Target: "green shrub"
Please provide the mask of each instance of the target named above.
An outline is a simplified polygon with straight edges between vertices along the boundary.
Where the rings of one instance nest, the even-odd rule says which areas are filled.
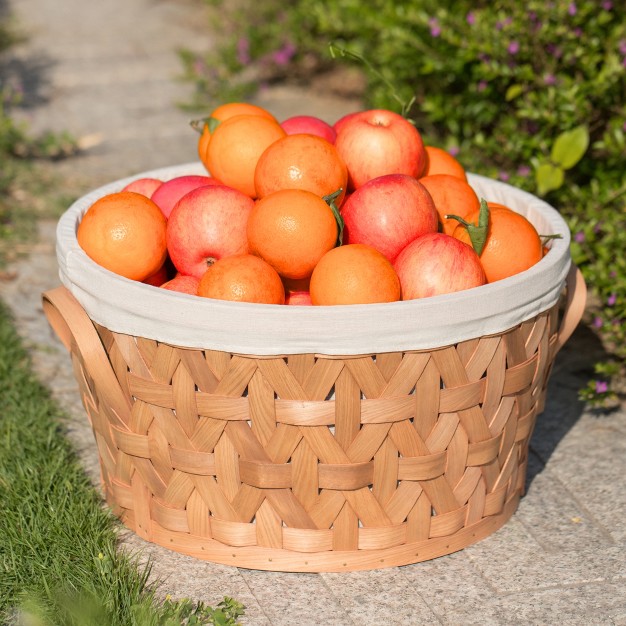
[[[598,376],[581,395],[601,405],[614,396],[608,378],[622,383],[625,358],[624,324],[626,319],[626,171],[622,165],[626,146],[626,4],[607,0],[500,2],[449,0],[436,3],[414,0],[404,2],[341,0],[266,2],[207,0],[219,21],[221,35],[213,49],[205,55],[183,55],[188,79],[197,82],[197,103],[210,107],[219,102],[246,96],[263,82],[288,78],[301,80],[333,63],[361,64],[368,80],[364,96],[366,106],[403,110],[401,104],[413,103],[408,115],[421,131],[426,142],[452,150],[470,171],[498,178],[544,197],[565,216],[573,232],[572,256],[584,274],[598,304],[590,306],[593,329],[599,334],[613,361],[596,365]],[[553,162],[558,138],[574,130],[578,138],[578,154],[560,150],[562,162]],[[329,42],[351,53],[331,58]],[[365,65],[354,56],[368,60]]]

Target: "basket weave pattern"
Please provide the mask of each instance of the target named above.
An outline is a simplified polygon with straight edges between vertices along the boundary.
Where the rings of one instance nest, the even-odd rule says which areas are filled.
[[[342,571],[415,563],[458,550],[492,533],[512,515],[524,490],[529,438],[542,407],[558,334],[558,306],[506,332],[428,351],[335,357],[314,354],[253,356],[180,348],[144,338],[114,333],[91,322],[83,312],[81,321],[72,323],[71,354],[83,402],[96,438],[106,499],[127,526],[148,540],[203,559],[257,569],[300,571]]]

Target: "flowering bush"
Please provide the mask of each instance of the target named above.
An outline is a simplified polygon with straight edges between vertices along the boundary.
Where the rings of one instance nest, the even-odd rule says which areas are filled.
[[[399,110],[401,104],[413,103],[408,113],[429,143],[453,151],[469,170],[500,179],[543,196],[563,213],[573,232],[572,254],[594,295],[589,308],[592,329],[599,334],[611,359],[596,365],[596,376],[582,395],[588,400],[601,404],[613,399],[615,383],[624,383],[626,300],[626,171],[623,166],[626,143],[626,4],[607,0],[500,2],[446,0],[437,3],[415,0],[403,2],[343,0],[320,0],[316,3],[239,0],[236,10],[222,0],[209,0],[219,10],[224,38],[207,58],[185,57],[189,77],[197,82],[199,95],[207,101],[234,96],[226,87],[249,88],[253,77],[271,78],[302,77],[331,63],[359,63],[358,56],[367,59],[365,100],[368,106]],[[333,42],[350,54],[329,56],[328,42]]]

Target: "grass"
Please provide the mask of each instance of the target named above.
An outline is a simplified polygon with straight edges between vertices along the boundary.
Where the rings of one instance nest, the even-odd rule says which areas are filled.
[[[0,623],[13,623],[18,614],[30,616],[29,624],[92,626],[151,626],[175,624],[235,624],[237,617],[243,614],[243,607],[228,597],[217,609],[189,601],[158,603],[155,586],[148,585],[149,566],[140,567],[135,556],[117,551],[116,520],[102,504],[80,464],[62,429],[63,413],[31,371],[29,359],[5,306],[0,305],[0,467]]]

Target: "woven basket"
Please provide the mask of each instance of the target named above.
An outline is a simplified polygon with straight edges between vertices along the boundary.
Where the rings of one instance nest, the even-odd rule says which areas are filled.
[[[108,503],[124,524],[146,540],[201,559],[253,569],[311,572],[371,569],[419,562],[457,551],[491,534],[511,517],[524,490],[529,441],[537,414],[543,409],[548,377],[556,355],[580,320],[585,304],[585,284],[574,266],[569,271],[564,300],[507,330],[430,349],[341,355],[316,353],[248,354],[205,348],[180,347],[161,340],[114,331],[94,321],[65,286],[44,293],[44,309],[50,323],[70,353],[81,396],[94,433],[100,459],[102,486]]]

